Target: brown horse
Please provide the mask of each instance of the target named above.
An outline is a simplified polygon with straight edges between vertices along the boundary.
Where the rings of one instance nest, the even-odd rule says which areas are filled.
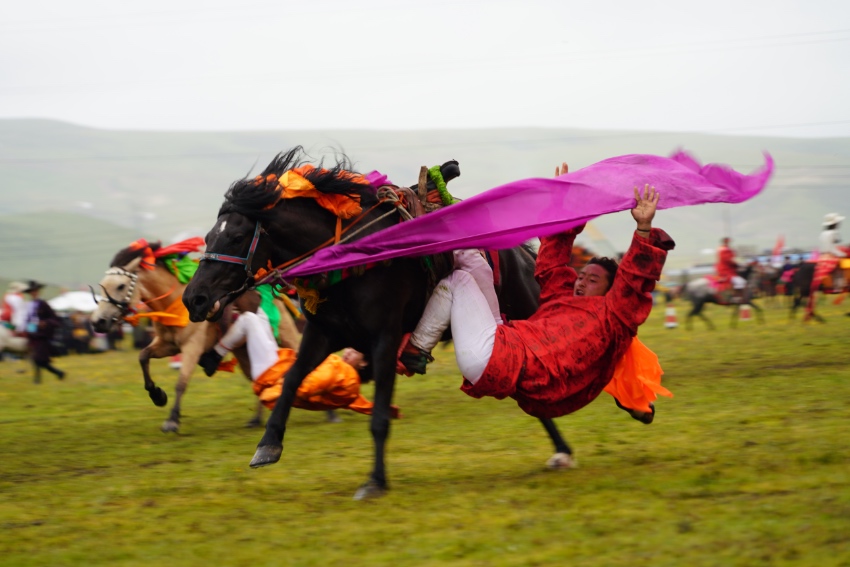
[[[179,431],[182,399],[200,355],[214,345],[223,332],[219,325],[207,322],[190,322],[187,315],[181,322],[182,298],[186,286],[167,268],[163,259],[157,258],[152,264],[150,256],[145,257],[145,249],[130,246],[117,253],[100,284],[103,296],[91,317],[94,329],[99,332],[105,332],[123,320],[134,311],[133,306],[142,303],[154,313],[174,314],[173,317],[152,316],[155,339],[139,353],[139,361],[143,372],[145,388],[154,404],[161,407],[167,405],[168,395],[152,381],[149,369],[149,359],[168,357],[180,353],[182,362],[175,391],[175,399],[169,417],[161,426],[162,432],[175,432]],[[279,302],[278,307],[281,312],[279,334],[282,346],[297,349],[300,342],[300,334],[283,304]],[[245,346],[232,351],[245,375],[250,382],[250,364]],[[262,404],[258,401],[256,416],[246,425],[257,426],[261,424]],[[152,243],[149,250],[153,252],[159,249],[159,243]]]

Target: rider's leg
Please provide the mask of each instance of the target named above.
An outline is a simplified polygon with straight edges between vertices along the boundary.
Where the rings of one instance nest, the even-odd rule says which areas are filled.
[[[475,383],[484,372],[493,349],[496,328],[502,319],[496,319],[492,307],[473,276],[465,270],[457,269],[440,282],[429,300],[422,317],[410,340],[410,344],[428,354],[438,342],[450,324],[455,345],[455,353],[459,369],[465,378]]]
[[[495,320],[501,321],[502,319],[498,299],[495,292],[494,285],[494,277],[493,270],[479,250],[475,249],[463,249],[454,251],[454,265],[456,269],[461,269],[468,272],[472,275],[485,297]]]
[[[251,377],[255,379],[278,360],[276,343],[267,320],[252,312],[243,312],[236,320],[215,346],[213,350],[218,356],[212,356],[209,351],[202,356],[201,364],[209,376],[214,370],[213,365],[217,366],[216,357],[219,362],[227,352],[246,344],[251,366]]]

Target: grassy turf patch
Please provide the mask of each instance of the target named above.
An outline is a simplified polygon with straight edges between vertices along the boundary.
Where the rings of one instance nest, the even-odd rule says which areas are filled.
[[[659,399],[657,420],[649,427],[633,421],[605,393],[585,410],[556,420],[576,453],[580,468],[552,473],[543,465],[553,451],[541,426],[509,400],[475,400],[462,394],[451,350],[439,351],[427,377],[399,378],[395,400],[405,416],[394,423],[389,449],[390,494],[378,501],[354,502],[351,495],[370,473],[372,450],[367,417],[345,412],[343,424],[328,424],[322,414],[293,410],[280,464],[253,471],[247,466],[262,432],[241,427],[251,416],[256,401],[245,379],[237,375],[195,376],[185,397],[183,423],[179,435],[158,432],[168,410],[154,407],[145,394],[134,351],[60,358],[55,363],[70,373],[63,383],[48,377],[36,387],[24,363],[0,362],[0,564],[5,565],[503,565],[850,565],[850,459],[846,440],[850,431],[850,318],[843,316],[849,307],[823,304],[827,325],[788,323],[785,309],[767,309],[765,325],[749,322],[729,330],[725,309],[709,311],[719,330],[664,330],[661,308],[641,330],[641,340],[658,353],[675,399]],[[151,363],[154,380],[171,394],[177,374],[162,360]]]

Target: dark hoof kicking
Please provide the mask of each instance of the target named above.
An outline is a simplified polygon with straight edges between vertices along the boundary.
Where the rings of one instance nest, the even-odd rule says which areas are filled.
[[[279,461],[282,453],[282,446],[259,446],[256,451],[254,456],[250,464],[250,468],[257,468],[273,464]]]
[[[376,482],[370,480],[370,481],[361,486],[356,492],[353,499],[358,501],[377,498],[384,496],[388,489],[379,486]]]
[[[149,396],[155,405],[159,407],[162,407],[166,405],[168,401],[168,397],[166,393],[159,387],[155,387],[155,388],[148,390]]]

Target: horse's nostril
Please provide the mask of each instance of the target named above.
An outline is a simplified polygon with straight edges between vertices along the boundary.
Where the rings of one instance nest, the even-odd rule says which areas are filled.
[[[207,301],[206,297],[202,295],[196,295],[196,296],[192,298],[192,302],[195,307],[202,307]]]

